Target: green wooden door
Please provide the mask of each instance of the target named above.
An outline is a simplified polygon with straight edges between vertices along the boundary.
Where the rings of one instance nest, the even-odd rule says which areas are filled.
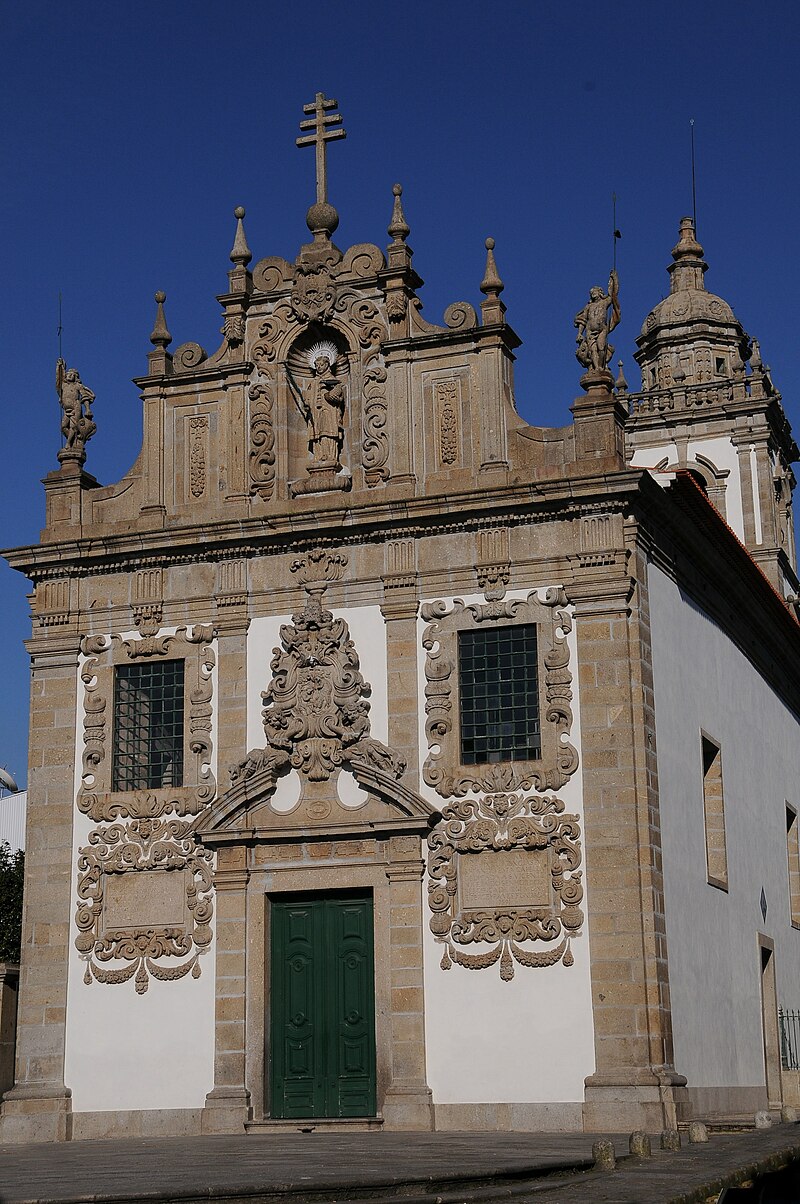
[[[271,1116],[291,1118],[372,1116],[376,1115],[373,939],[372,896],[348,894],[321,895],[273,900],[271,916]]]

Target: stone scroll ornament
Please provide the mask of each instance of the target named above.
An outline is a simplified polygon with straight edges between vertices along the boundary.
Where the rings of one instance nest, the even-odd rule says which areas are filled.
[[[213,908],[213,854],[196,843],[191,823],[174,818],[132,820],[94,829],[79,854],[76,922],[79,934],[74,943],[86,967],[83,981],[116,985],[134,979],[137,994],[146,994],[151,978],[171,982],[189,974],[198,979],[201,973],[200,957],[211,943]],[[112,968],[111,962],[128,963]]]
[[[468,969],[486,969],[498,963],[502,981],[513,980],[515,963],[525,967],[549,967],[560,961],[567,967],[574,963],[569,941],[579,934],[583,922],[580,830],[577,816],[564,814],[564,804],[560,799],[514,793],[454,801],[442,809],[442,819],[428,838],[430,930],[444,947],[440,967],[448,971],[454,963]],[[469,945],[486,946],[481,951],[467,951]]]

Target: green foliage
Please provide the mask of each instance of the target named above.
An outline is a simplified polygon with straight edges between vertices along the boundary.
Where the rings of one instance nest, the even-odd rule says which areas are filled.
[[[0,843],[0,962],[18,963],[20,958],[23,899],[24,854],[21,850],[13,853],[7,843]]]

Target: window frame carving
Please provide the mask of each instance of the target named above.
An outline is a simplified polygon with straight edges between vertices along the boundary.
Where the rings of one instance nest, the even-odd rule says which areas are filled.
[[[212,767],[213,750],[212,737],[213,674],[216,658],[212,643],[216,635],[213,625],[196,625],[192,628],[180,627],[172,634],[125,639],[118,635],[96,635],[83,637],[80,647],[85,658],[80,674],[84,689],[82,774],[76,801],[79,810],[97,823],[125,817],[140,820],[157,818],[171,811],[181,816],[198,814],[215,799],[217,786]],[[182,786],[116,791],[111,789],[113,701],[115,667],[151,657],[184,660],[184,754]]]
[[[428,837],[428,901],[431,914],[429,925],[437,943],[444,945],[440,967],[449,971],[453,963],[468,969],[485,969],[499,962],[501,981],[511,981],[515,963],[530,968],[550,967],[560,961],[569,968],[574,962],[570,940],[579,935],[585,917],[580,907],[583,897],[579,816],[564,813],[564,802],[557,798],[503,793],[492,796],[457,800],[442,809],[442,820]],[[551,906],[503,905],[467,909],[462,904],[459,876],[460,859],[491,851],[503,852],[514,850],[540,851],[547,856],[551,879]],[[473,944],[490,945],[484,952],[468,952],[462,947]],[[523,943],[546,943],[547,948],[523,948]]]
[[[450,604],[440,599],[421,606],[421,617],[428,623],[421,642],[425,651],[425,728],[428,750],[423,769],[423,780],[444,798],[462,797],[468,792],[523,790],[556,791],[563,787],[579,767],[578,751],[569,741],[573,721],[569,637],[573,625],[562,586],[545,589],[543,599],[535,589],[524,598],[468,604],[458,597]],[[458,632],[477,629],[483,622],[506,626],[535,623],[537,627],[541,744],[541,759],[467,765],[461,764],[460,705],[458,674]]]

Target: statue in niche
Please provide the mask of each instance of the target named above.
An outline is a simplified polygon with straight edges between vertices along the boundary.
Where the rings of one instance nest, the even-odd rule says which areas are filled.
[[[591,287],[588,304],[575,316],[574,325],[578,329],[576,359],[589,371],[604,373],[614,353],[614,347],[609,344],[609,335],[619,323],[621,315],[619,300],[619,280],[615,269],[610,275],[607,294],[600,286]]]
[[[344,386],[338,378],[336,368],[338,354],[333,342],[319,342],[309,350],[307,358],[312,374],[311,382],[304,395],[289,372],[289,379],[295,399],[308,427],[308,439],[313,465],[335,470],[339,468],[339,455],[342,447],[345,398]]]
[[[85,445],[97,430],[96,425],[93,419],[91,404],[95,399],[93,391],[83,384],[77,369],[67,367],[65,361],[59,357],[56,368],[56,387],[62,412],[61,430],[65,440],[65,446],[59,455],[59,459],[85,456]]]

